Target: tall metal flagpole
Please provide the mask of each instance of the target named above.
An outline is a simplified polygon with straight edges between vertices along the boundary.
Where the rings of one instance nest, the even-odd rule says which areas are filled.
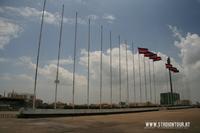
[[[173,96],[174,92],[173,83],[171,73],[170,69],[169,72],[170,77],[169,75],[170,78],[170,82],[171,94],[171,104],[174,105],[174,94]]]
[[[120,45],[121,41],[120,39],[120,35],[118,36],[119,46],[119,96],[120,100],[119,105],[120,103],[120,109],[121,107],[121,87],[122,89],[121,84],[121,49]]]
[[[59,44],[58,54],[57,67],[56,77],[55,84],[56,84],[55,91],[55,96],[54,109],[56,109],[57,99],[57,90],[59,82],[58,75],[59,77],[59,68],[60,54],[61,45],[62,39],[62,32],[63,22],[64,8],[64,4],[62,7],[62,15],[60,29]]]
[[[169,68],[169,79],[170,83],[171,95],[171,103],[173,106],[173,90],[172,81],[171,72]],[[170,64],[171,64],[170,58],[168,56],[167,63]]]
[[[73,92],[72,102],[73,110],[75,106],[74,107],[74,102],[75,88],[75,79],[76,65],[75,67],[76,63],[76,51],[77,37],[77,17],[78,13],[76,11],[75,25],[75,32],[74,45],[74,58],[73,71],[73,90],[72,94]]]
[[[111,105],[111,109],[112,107],[112,34],[110,30],[110,95]]]
[[[127,47],[127,41],[125,41],[126,49],[126,66],[127,80],[127,103],[129,108],[129,81],[128,70],[129,72],[128,67],[128,60],[127,53],[127,49],[128,45]]]
[[[103,27],[101,24],[101,32],[100,30],[101,34],[101,51],[100,52],[101,54],[100,57],[101,55],[100,60],[100,110],[102,107],[101,108],[102,100],[102,57],[103,43]]]
[[[177,84],[176,79],[175,75],[176,76],[175,74],[173,75],[174,79],[172,78],[173,91],[173,93],[176,93],[177,91],[175,83],[176,84]],[[176,95],[173,95],[174,102],[175,100],[176,102]],[[177,103],[173,103],[175,104]]]
[[[167,93],[169,89],[169,82],[167,77],[168,77],[167,69],[166,69],[165,73],[166,77],[167,85],[166,89],[167,87]],[[167,97],[168,95],[167,99],[169,100],[167,102],[169,105],[170,101],[170,96],[168,94]]]
[[[138,51],[138,55],[139,67],[139,79],[140,93],[140,102],[142,102],[142,94],[141,81],[141,74],[140,61],[140,55]]]
[[[157,100],[156,96],[156,92],[155,79],[155,74],[154,61],[153,62],[153,77],[154,87],[154,91],[155,101],[155,105]]]
[[[145,85],[144,83],[145,89],[145,96],[147,102],[147,90],[146,77],[146,67],[145,56],[143,57],[144,65],[144,79]]]
[[[37,108],[35,107],[36,101],[36,97],[37,83],[38,70],[39,60],[40,50],[42,35],[43,25],[44,17],[44,13],[46,4],[46,0],[44,0],[44,2],[42,16],[41,24],[40,29],[39,40],[38,45],[37,56],[36,69],[35,74],[34,89],[33,105],[33,109]]]
[[[87,86],[87,105],[89,110],[89,100],[90,94],[89,96],[90,85],[90,81],[89,83],[90,79],[90,18],[88,21],[88,73]]]
[[[134,52],[134,45],[132,41],[132,49],[133,63],[133,83],[134,97],[134,102],[136,102],[136,94],[135,81],[135,65]]]
[[[173,91],[175,93],[177,93],[177,89],[176,86],[177,88],[176,84],[177,84],[176,78],[176,74],[173,75],[174,79],[174,81],[172,78]],[[176,95],[174,95],[173,99],[174,97],[174,101],[176,101]],[[186,92],[186,94],[187,94],[187,93]],[[186,95],[186,97],[187,97],[187,96]],[[176,104],[176,103],[175,102],[175,104]]]
[[[151,81],[151,67],[150,62],[151,60],[148,61],[149,69],[149,78],[150,86],[149,84],[150,88],[150,101],[152,101],[152,94]]]

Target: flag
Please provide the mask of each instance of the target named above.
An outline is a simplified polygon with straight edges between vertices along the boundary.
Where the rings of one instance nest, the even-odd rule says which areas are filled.
[[[169,63],[165,64],[166,68],[168,68],[168,69],[174,66],[171,65],[173,64],[167,64]]]
[[[177,68],[175,72],[174,70],[174,73],[179,73],[179,70]]]
[[[152,60],[154,61],[158,61],[162,60],[161,57],[157,56],[157,57]]]
[[[179,72],[178,68],[175,72],[175,73],[179,73]]]
[[[144,54],[148,52],[148,49],[146,48],[138,48],[139,54]]]
[[[180,71],[176,68],[174,67],[170,67],[172,68],[169,68],[169,70],[175,73],[178,73]]]
[[[157,54],[153,53],[153,55],[148,58],[150,59],[156,59],[157,58]]]
[[[173,72],[177,70],[176,69],[175,67],[170,67],[169,70]]]
[[[154,53],[149,51],[144,54],[145,57],[149,57],[149,58],[154,55]]]

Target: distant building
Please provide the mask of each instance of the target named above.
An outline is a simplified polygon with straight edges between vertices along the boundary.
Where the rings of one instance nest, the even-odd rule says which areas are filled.
[[[6,97],[11,98],[16,98],[23,99],[28,102],[28,101],[32,101],[33,99],[33,94],[24,93],[20,94],[13,91],[13,92],[8,93],[8,96]]]
[[[176,104],[180,102],[180,94],[179,93],[175,93],[171,94],[171,92],[166,92],[168,93],[160,93],[160,104],[163,105],[167,105]]]
[[[180,104],[183,105],[191,105],[191,101],[186,99],[182,99],[184,100],[180,100]]]
[[[33,103],[33,94],[23,93],[19,94],[21,93],[17,93],[13,91],[9,93],[8,92],[7,97],[0,97],[0,110],[17,110],[23,107],[24,108],[31,108]],[[41,99],[36,99],[36,107],[41,106],[42,106],[43,102]]]

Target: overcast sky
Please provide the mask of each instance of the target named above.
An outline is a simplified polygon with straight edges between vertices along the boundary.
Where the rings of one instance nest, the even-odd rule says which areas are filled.
[[[73,50],[74,44],[74,22],[75,12],[78,12],[77,60],[76,85],[75,95],[77,96],[75,103],[86,103],[87,63],[87,44],[88,18],[91,18],[91,82],[90,80],[91,87],[90,91],[91,103],[99,101],[99,81],[100,41],[100,25],[104,25],[103,56],[103,98],[104,102],[109,102],[110,91],[109,79],[110,81],[109,68],[109,31],[112,31],[113,59],[113,96],[116,104],[119,100],[118,43],[117,36],[121,34],[122,62],[122,80],[123,96],[122,98],[125,102],[126,96],[125,49],[124,40],[127,40],[129,46],[128,50],[129,77],[130,97],[132,101],[134,100],[133,87],[132,60],[131,42],[134,42],[135,50],[138,46],[148,48],[153,51],[157,52],[163,59],[163,61],[155,63],[157,86],[157,93],[162,92],[169,91],[168,75],[164,65],[167,56],[170,56],[174,65],[180,70],[180,73],[173,75],[175,91],[180,91],[182,98],[188,98],[190,93],[193,102],[200,101],[200,92],[199,88],[200,78],[200,28],[200,0],[47,0],[44,20],[43,35],[41,46],[41,52],[39,66],[39,72],[37,92],[37,97],[42,99],[46,102],[50,102],[54,99],[56,63],[58,47],[59,29],[62,3],[65,5],[61,57],[60,76],[60,82],[58,92],[58,101],[71,102],[72,86]],[[0,0],[0,94],[14,90],[21,93],[33,93],[35,67],[42,7],[44,2],[41,0]],[[137,50],[134,54],[136,71],[136,92],[139,93],[138,64]],[[147,80],[149,81],[148,72],[147,66]],[[142,73],[143,71],[143,65],[141,64]],[[137,94],[136,100],[140,99]],[[149,82],[146,87],[149,88]],[[148,97],[150,92],[148,91]]]

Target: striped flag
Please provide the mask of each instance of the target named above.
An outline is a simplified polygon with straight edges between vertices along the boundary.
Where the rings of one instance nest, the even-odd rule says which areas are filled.
[[[159,61],[163,59],[159,56],[158,56],[152,60],[155,62],[156,61]]]
[[[167,64],[169,63],[165,64],[166,68],[168,68],[168,69],[174,66],[171,65],[173,64]]]
[[[175,73],[178,73],[180,71],[175,67],[170,67],[169,70]]]
[[[147,48],[138,48],[139,54],[145,54],[149,51],[148,50]]]
[[[148,51],[148,52],[144,54],[145,57],[149,57],[149,58],[155,55],[153,52]]]

